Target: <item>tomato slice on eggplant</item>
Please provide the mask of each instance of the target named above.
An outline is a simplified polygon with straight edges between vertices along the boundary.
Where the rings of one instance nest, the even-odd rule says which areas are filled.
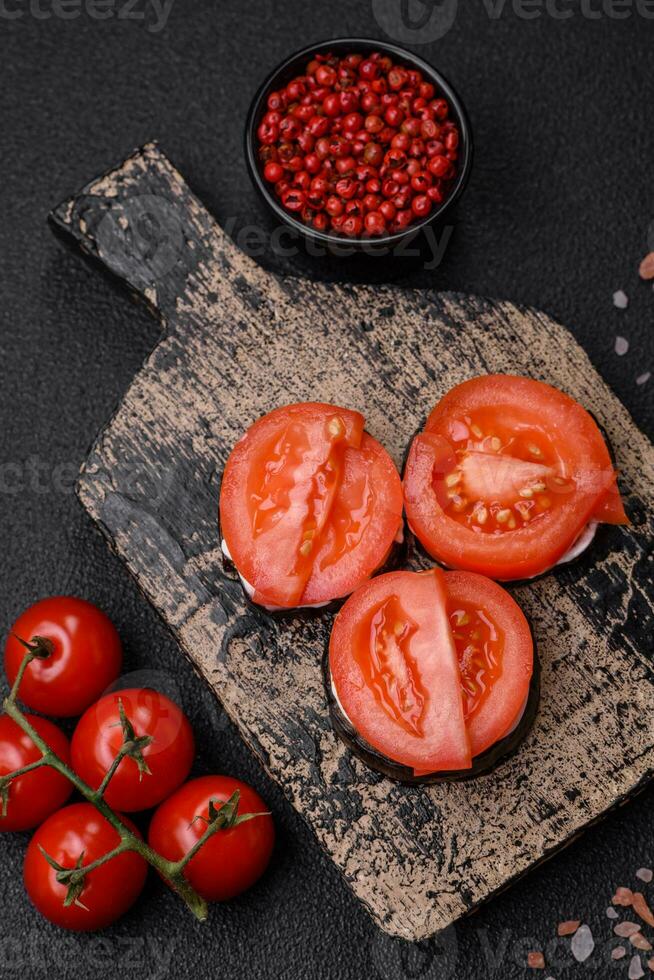
[[[436,560],[452,568],[475,571],[500,580],[513,580],[537,576],[552,567],[568,552],[590,522],[627,523],[617,484],[617,476],[602,434],[593,418],[572,398],[542,382],[514,376],[495,375],[473,379],[452,389],[434,408],[423,431],[414,439],[407,461],[404,478],[405,507],[409,525],[425,549]]]
[[[465,722],[470,740],[472,756],[477,757],[510,733],[520,719],[528,697],[534,663],[533,639],[528,621],[519,606],[508,592],[494,581],[477,573],[463,572],[446,572],[445,577],[448,613],[460,670]]]
[[[470,744],[464,720],[462,695],[456,651],[448,619],[443,572],[434,569],[423,573],[402,571],[379,576],[364,585],[350,597],[336,618],[330,640],[330,672],[339,703],[352,725],[366,742],[386,756],[422,772],[466,769],[471,766]]]
[[[534,665],[534,647],[528,622],[514,599],[498,583],[475,573],[431,570],[426,573],[400,572],[383,575],[366,584],[349,598],[335,620],[329,647],[329,681],[338,709],[365,747],[370,747],[390,762],[410,769],[417,778],[472,769],[473,760],[507,737],[519,725],[529,697]]]
[[[282,609],[321,604],[349,594],[382,566],[402,525],[402,491],[399,475],[385,449],[364,431],[364,418],[360,413],[323,403],[305,403],[279,408],[256,422],[239,442],[228,459],[223,478],[220,502],[221,532],[233,563],[253,591],[252,599],[260,604]]]

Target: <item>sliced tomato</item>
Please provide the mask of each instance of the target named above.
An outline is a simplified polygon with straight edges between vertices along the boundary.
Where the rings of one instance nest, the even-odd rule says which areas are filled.
[[[605,523],[617,525],[628,525],[630,522],[625,510],[623,501],[619,491],[616,478],[611,486],[605,495],[598,503],[593,511],[592,518],[600,523]]]
[[[403,504],[401,483],[396,467],[385,449],[370,434],[364,433],[359,449],[346,448],[344,456],[342,478],[334,498],[331,512],[316,550],[311,573],[302,597],[302,604],[316,604],[351,593],[368,579],[372,573],[384,564],[401,525]]]
[[[511,732],[522,716],[528,698],[534,663],[533,640],[528,622],[519,606],[506,590],[487,577],[469,572],[447,572],[445,576],[448,614],[457,652],[463,695],[464,715],[473,757],[480,755]]]
[[[364,432],[364,416],[350,410],[322,403],[306,403],[279,408],[254,424],[230,454],[225,470],[220,499],[221,531],[230,554],[241,576],[251,585],[255,602],[275,607],[288,608],[321,603],[347,595],[382,565],[402,523],[402,492],[398,471],[382,446]]]
[[[532,577],[549,569],[568,551],[591,519],[619,523],[627,521],[616,484],[616,475],[604,440],[594,419],[572,398],[544,383],[521,377],[499,375],[476,378],[451,390],[435,407],[423,432],[415,438],[410,451],[404,477],[405,508],[410,526],[431,557],[453,568],[466,569],[504,580]]]
[[[448,619],[444,574],[435,569],[424,573],[400,572],[390,573],[371,580],[350,597],[336,618],[330,641],[330,671],[338,701],[353,726],[365,741],[384,755],[419,772],[449,771],[471,768],[471,749],[464,721],[462,693],[455,646]]]
[[[387,758],[412,769],[416,776],[471,768],[473,760],[510,733],[522,717],[528,699],[534,664],[533,642],[528,622],[514,599],[498,583],[476,573],[433,570],[421,573],[401,572],[387,574],[370,581],[349,598],[335,620],[330,642],[329,659],[331,682],[340,707],[362,739]]]

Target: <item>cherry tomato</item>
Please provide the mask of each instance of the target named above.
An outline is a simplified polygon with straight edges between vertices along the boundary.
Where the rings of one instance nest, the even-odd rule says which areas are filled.
[[[147,862],[135,852],[124,852],[87,874],[78,904],[64,905],[68,885],[57,883],[55,871],[42,855],[40,847],[63,868],[74,868],[83,853],[83,865],[88,865],[114,849],[120,842],[120,835],[90,803],[78,803],[58,811],[48,818],[34,834],[27,849],[24,866],[24,883],[31,901],[43,916],[58,926],[77,931],[86,931],[104,928],[122,916],[133,904],[142,890],[147,876]],[[128,818],[119,817],[137,836],[142,836]]]
[[[283,608],[323,603],[349,594],[383,565],[402,525],[402,495],[398,472],[385,449],[364,431],[364,417],[357,412],[327,404],[308,403],[282,407],[259,419],[236,445],[225,467],[220,500],[221,531],[230,555],[242,577],[252,586],[254,602]]]
[[[37,826],[47,817],[65,803],[72,793],[73,787],[67,778],[51,767],[45,766],[18,777],[9,784],[9,794],[6,817],[2,817],[2,809],[0,805],[0,831],[23,831]],[[0,776],[6,775],[41,759],[41,753],[30,737],[7,715],[1,715],[0,720]],[[26,715],[27,720],[61,760],[68,764],[70,759],[70,749],[68,739],[52,722],[34,715]]]
[[[214,775],[199,778],[188,782],[158,808],[153,817],[148,834],[149,844],[159,853],[170,860],[180,860],[201,837],[207,824],[196,816],[208,818],[210,799],[217,803],[225,803],[237,789],[240,793],[238,814],[259,813],[267,814],[232,828],[216,832],[190,861],[185,870],[185,876],[197,892],[207,901],[226,901],[250,888],[261,876],[269,863],[275,839],[274,824],[261,797],[249,785],[230,777]]]
[[[38,636],[51,640],[54,645],[54,653],[45,660],[34,659],[28,666],[20,686],[19,699],[30,708],[57,717],[78,716],[112,684],[121,673],[122,651],[119,637],[109,618],[92,604],[79,598],[61,596],[41,600],[26,610],[13,625],[5,646],[5,668],[9,682],[13,684],[26,651],[16,637],[29,641]]]
[[[71,752],[73,768],[84,781],[94,789],[98,788],[121,747],[123,738],[120,716],[120,702],[136,736],[152,736],[152,742],[141,751],[150,772],[141,774],[136,761],[129,757],[122,759],[106,790],[105,799],[112,808],[128,812],[152,808],[166,798],[182,783],[189,773],[195,753],[194,738],[188,719],[178,706],[163,694],[146,688],[120,690],[106,695],[88,709],[78,723],[72,739]]]
[[[433,410],[423,432],[414,439],[405,470],[404,489],[406,513],[411,528],[432,557],[450,567],[474,571],[502,580],[532,577],[550,569],[570,549],[591,521],[627,522],[617,486],[615,471],[603,438],[593,418],[572,398],[544,383],[526,378],[497,375],[472,379],[449,391]]]

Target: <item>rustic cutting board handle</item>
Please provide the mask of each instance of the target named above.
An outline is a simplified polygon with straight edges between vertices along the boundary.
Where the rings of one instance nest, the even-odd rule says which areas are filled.
[[[77,245],[85,255],[97,261],[146,301],[160,317],[165,328],[168,315],[184,293],[189,279],[207,258],[217,259],[225,279],[242,277],[250,261],[235,246],[192,192],[182,177],[155,143],[148,143],[136,151],[117,167],[97,178],[53,210],[48,217],[55,230]]]

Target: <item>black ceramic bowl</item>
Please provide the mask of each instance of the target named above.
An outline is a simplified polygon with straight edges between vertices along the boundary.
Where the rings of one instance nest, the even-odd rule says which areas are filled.
[[[466,186],[471,170],[473,155],[472,131],[464,105],[452,86],[436,69],[414,54],[400,47],[371,39],[359,38],[340,38],[310,45],[290,57],[270,74],[258,91],[251,105],[246,125],[245,148],[248,167],[253,183],[277,220],[291,228],[301,237],[321,245],[331,252],[345,251],[388,252],[404,241],[415,238],[429,225],[442,224],[445,216],[455,205]],[[304,73],[307,64],[316,53],[367,53],[379,51],[392,57],[394,61],[406,67],[418,69],[448,101],[460,131],[460,151],[458,175],[447,199],[424,219],[416,221],[405,229],[389,235],[361,238],[352,238],[313,229],[284,209],[263,177],[257,151],[257,129],[267,109],[267,98],[270,93],[285,86],[296,76]]]

